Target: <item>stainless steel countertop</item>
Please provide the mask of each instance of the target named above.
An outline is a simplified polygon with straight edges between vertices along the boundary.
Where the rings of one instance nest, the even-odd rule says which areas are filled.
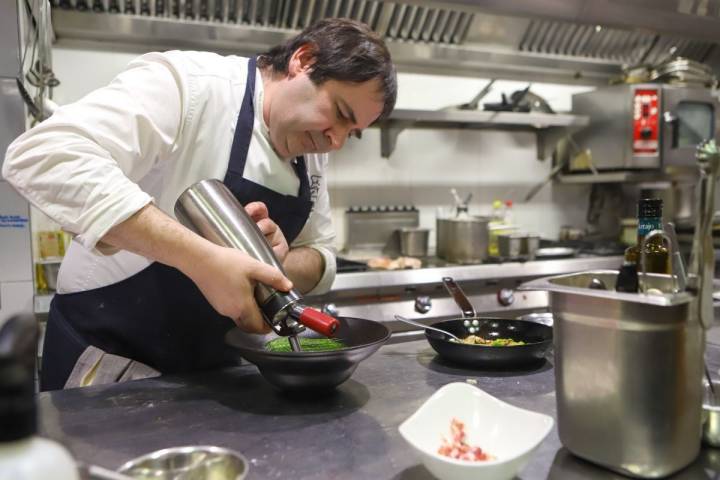
[[[494,279],[540,277],[593,269],[610,269],[619,268],[622,262],[622,256],[586,256],[574,258],[536,261],[495,263],[474,265],[460,265],[437,268],[425,268],[413,270],[379,271],[338,273],[330,291],[337,292],[348,290],[371,289],[382,287],[395,287],[409,285],[437,284],[444,276],[451,276],[457,281],[465,281],[481,279]]]
[[[250,365],[193,375],[167,376],[115,385],[42,393],[38,396],[40,411],[39,425],[42,434],[64,442],[79,459],[114,469],[133,457],[169,446],[209,444],[232,448],[243,453],[251,462],[248,480],[274,478],[313,479],[433,479],[399,435],[397,427],[440,387],[448,383],[470,379],[487,392],[514,405],[555,416],[554,372],[551,360],[531,370],[511,371],[479,371],[454,367],[439,360],[424,340],[383,346],[377,353],[361,364],[351,379],[339,387],[334,395],[316,400],[296,400],[275,392]],[[555,427],[518,477],[524,480],[556,479],[613,480],[624,478],[578,459],[562,448]],[[720,469],[720,450],[704,449],[695,463],[672,478],[685,479],[715,478]],[[707,358],[712,375],[717,376],[720,360],[717,332],[710,332]]]

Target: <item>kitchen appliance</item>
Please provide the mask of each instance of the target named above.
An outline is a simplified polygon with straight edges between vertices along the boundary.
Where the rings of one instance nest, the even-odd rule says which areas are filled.
[[[248,216],[243,207],[223,183],[215,178],[198,182],[181,194],[175,205],[175,214],[179,221],[192,230],[216,244],[241,250],[257,260],[277,268],[284,273],[283,269],[263,235],[253,220]],[[306,326],[327,336],[332,336],[340,324],[332,317],[302,304],[300,295],[294,288],[287,292],[278,291],[259,283],[255,290],[255,297],[265,320],[277,335],[289,336],[294,350],[299,350],[299,346],[294,338]]]
[[[714,137],[717,100],[713,97],[710,89],[693,85],[653,83],[615,85],[572,96],[572,112],[590,117],[590,126],[574,134],[573,138],[578,155],[570,157],[567,167],[567,173],[590,172],[605,172],[621,170],[655,171],[689,167],[694,169],[694,149],[702,141]]]

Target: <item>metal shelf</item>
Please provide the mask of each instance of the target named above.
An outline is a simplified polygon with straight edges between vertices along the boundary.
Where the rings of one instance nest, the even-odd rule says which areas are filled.
[[[387,159],[395,149],[399,133],[408,128],[422,128],[441,129],[445,128],[462,129],[487,129],[517,131],[531,131],[536,133],[538,158],[542,159],[546,158],[556,141],[569,132],[581,129],[589,124],[589,117],[569,114],[561,114],[478,111],[458,110],[421,110],[395,109],[389,118],[377,125],[381,128],[381,155]]]

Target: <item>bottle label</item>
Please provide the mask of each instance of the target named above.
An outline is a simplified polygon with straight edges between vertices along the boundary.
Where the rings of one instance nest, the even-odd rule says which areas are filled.
[[[658,217],[648,217],[644,218],[640,218],[638,224],[638,238],[643,238],[649,233],[654,230],[662,230],[662,218]]]

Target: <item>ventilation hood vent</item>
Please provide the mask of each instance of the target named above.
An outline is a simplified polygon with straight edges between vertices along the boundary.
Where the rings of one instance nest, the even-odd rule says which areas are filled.
[[[720,31],[717,5],[720,0],[707,0],[704,9],[686,6],[687,1],[659,0],[565,0],[560,4],[546,0],[505,0],[430,2],[413,1],[397,2],[374,0],[53,0],[53,24],[59,45],[89,44],[140,51],[180,48],[206,49],[226,53],[249,54],[264,50],[283,41],[320,18],[347,17],[365,22],[386,39],[396,64],[401,71],[585,84],[604,84],[621,73],[621,66],[658,62],[674,56],[682,56],[709,64],[718,72],[720,57],[714,35],[707,35],[708,28]],[[604,11],[590,5],[609,3]],[[656,23],[672,20],[671,28]],[[635,19],[635,27],[627,25],[628,19]]]

